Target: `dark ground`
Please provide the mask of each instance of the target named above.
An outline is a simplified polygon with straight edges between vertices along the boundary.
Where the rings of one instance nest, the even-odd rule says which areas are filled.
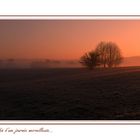
[[[55,69],[37,70],[33,69],[15,70],[0,70],[0,119],[3,120],[105,120],[140,119],[140,67],[131,67],[127,68],[101,69],[97,69],[93,71],[89,71],[85,69]]]

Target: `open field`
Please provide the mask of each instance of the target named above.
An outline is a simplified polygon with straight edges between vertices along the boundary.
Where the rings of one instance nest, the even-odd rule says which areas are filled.
[[[0,119],[5,120],[58,120],[109,120],[132,119],[140,119],[140,67],[127,67],[125,68],[103,69],[96,69],[92,71],[87,70],[78,68],[52,69],[40,69],[4,70],[0,70]]]

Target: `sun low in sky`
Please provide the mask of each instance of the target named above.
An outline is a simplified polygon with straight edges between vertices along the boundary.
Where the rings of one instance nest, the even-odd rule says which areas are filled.
[[[100,41],[111,41],[116,43],[120,48],[124,57],[136,56],[140,56],[140,20],[4,20],[0,20],[0,59],[6,59],[11,58],[18,59],[22,58],[29,59],[40,58],[57,59],[61,60],[64,59],[68,60],[73,59],[79,59],[85,52],[93,50]]]

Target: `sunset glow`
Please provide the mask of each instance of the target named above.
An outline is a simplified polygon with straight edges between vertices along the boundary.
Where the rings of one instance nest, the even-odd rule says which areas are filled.
[[[140,20],[99,20],[44,20],[40,21],[35,20],[25,21],[23,20],[19,21],[17,20],[13,21],[0,21],[0,58],[3,59],[12,58],[16,59],[21,58],[25,58],[29,59],[36,58],[62,59],[79,59],[82,54],[95,48],[97,44],[101,41],[111,41],[117,43],[120,48],[124,57],[135,56],[140,56]]]

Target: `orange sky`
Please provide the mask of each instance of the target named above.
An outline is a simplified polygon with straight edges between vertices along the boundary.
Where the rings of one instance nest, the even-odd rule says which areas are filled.
[[[0,59],[15,58],[39,58],[62,59],[77,59],[87,51],[89,51],[95,48],[97,44],[101,41],[112,41],[118,44],[122,51],[124,57],[133,56],[140,56],[140,20],[81,20],[40,20],[24,21],[26,20],[17,21],[19,20],[11,21],[2,21],[1,19],[0,24]]]

